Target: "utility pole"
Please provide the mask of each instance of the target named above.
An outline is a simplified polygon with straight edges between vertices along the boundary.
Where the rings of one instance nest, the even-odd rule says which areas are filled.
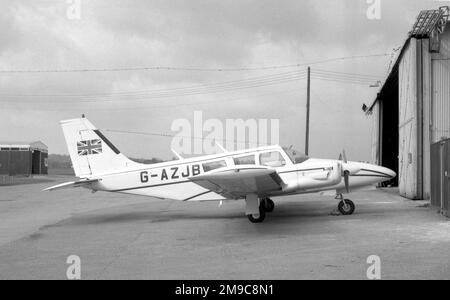
[[[309,135],[310,111],[310,67],[308,67],[307,78],[307,102],[306,123],[306,127],[305,146],[305,155],[309,155]]]

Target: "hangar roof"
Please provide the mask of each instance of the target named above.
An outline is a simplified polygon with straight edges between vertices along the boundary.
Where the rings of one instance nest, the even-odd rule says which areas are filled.
[[[427,38],[431,36],[436,28],[442,32],[443,28],[444,28],[449,16],[449,6],[443,6],[438,9],[434,10],[427,10],[421,11],[414,25],[412,31],[408,34],[412,37],[419,38]]]
[[[48,147],[43,142],[39,141],[30,142],[16,141],[0,141],[0,147],[3,148],[29,148],[32,150],[40,150],[38,151],[48,152]]]

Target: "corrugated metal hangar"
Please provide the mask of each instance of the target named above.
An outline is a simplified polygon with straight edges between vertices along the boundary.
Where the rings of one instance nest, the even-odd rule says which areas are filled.
[[[22,142],[0,142],[0,175],[4,175],[15,176],[20,175],[29,176],[33,174],[48,174],[48,147],[43,143],[39,141],[30,143]]]
[[[450,148],[449,144],[450,132],[450,26],[446,26],[449,16],[449,7],[442,7],[436,10],[421,11],[390,72],[375,101],[366,112],[373,119],[373,160],[379,164],[397,171],[398,177],[389,184],[399,186],[400,194],[406,198],[415,199],[432,199],[432,204],[447,212],[450,195],[449,183],[450,175]]]

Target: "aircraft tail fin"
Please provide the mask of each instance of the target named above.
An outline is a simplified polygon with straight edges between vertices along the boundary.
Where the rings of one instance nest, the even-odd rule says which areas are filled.
[[[87,119],[83,117],[78,119],[65,120],[60,122],[62,127],[68,149],[76,177],[87,178],[98,175],[109,173],[135,165],[139,165],[126,157]]]

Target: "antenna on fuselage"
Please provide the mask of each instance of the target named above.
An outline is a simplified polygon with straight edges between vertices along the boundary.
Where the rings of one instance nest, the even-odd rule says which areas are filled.
[[[224,147],[219,144],[220,143],[215,142],[215,143],[219,149],[220,148],[224,153],[228,153],[228,152]]]
[[[173,149],[171,149],[171,150],[176,157],[180,160],[181,160],[185,159],[177,152]]]

